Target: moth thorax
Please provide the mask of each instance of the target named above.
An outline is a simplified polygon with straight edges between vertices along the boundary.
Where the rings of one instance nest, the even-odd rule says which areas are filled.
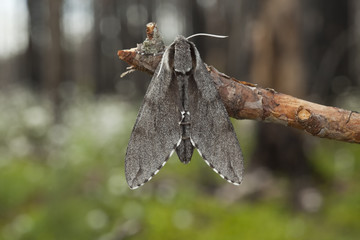
[[[192,60],[190,46],[185,40],[181,41],[180,41],[175,44],[174,64],[174,69],[176,73],[179,73],[184,74],[189,73],[192,69]]]

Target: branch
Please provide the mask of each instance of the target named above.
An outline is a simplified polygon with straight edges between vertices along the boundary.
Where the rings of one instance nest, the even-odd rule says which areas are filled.
[[[360,143],[360,113],[329,106],[322,105],[299,99],[285,94],[279,93],[272,89],[265,89],[247,82],[237,80],[222,73],[211,66],[207,66],[230,117],[238,119],[250,119],[267,122],[278,123],[291,127],[299,129],[318,137],[325,138],[354,143]],[[138,44],[138,47],[127,50],[119,50],[118,53],[119,58],[131,65],[130,71],[139,70],[152,74],[161,60],[163,48],[161,46],[162,40],[154,23],[147,24],[147,38],[143,44]]]

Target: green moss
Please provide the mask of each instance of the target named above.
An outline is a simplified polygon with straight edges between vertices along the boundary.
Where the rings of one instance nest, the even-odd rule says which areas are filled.
[[[310,214],[292,211],[284,194],[271,195],[255,200],[239,197],[231,201],[218,190],[228,184],[211,171],[197,154],[189,165],[182,165],[175,156],[153,180],[138,190],[132,191],[126,186],[124,174],[123,163],[126,146],[136,113],[128,110],[114,99],[96,101],[90,100],[82,101],[65,112],[64,124],[55,126],[48,124],[29,126],[20,119],[14,121],[2,119],[0,132],[6,132],[6,127],[11,125],[13,130],[9,133],[0,136],[0,141],[6,145],[0,149],[0,239],[100,239],[104,240],[121,238],[136,239],[271,239],[357,239],[360,235],[360,189],[359,185],[360,153],[358,145],[320,140],[309,154],[315,167],[327,177],[328,183],[323,192],[323,206],[318,212]],[[6,113],[18,116],[30,106],[42,106],[33,99],[28,107],[25,102],[17,111],[0,106]],[[249,132],[247,144],[243,144],[243,151],[249,154],[253,140]],[[50,119],[50,112],[44,108],[45,119]],[[36,141],[32,141],[34,126],[37,132]],[[287,190],[281,185],[275,185],[273,189]],[[235,187],[226,193],[239,190]]]

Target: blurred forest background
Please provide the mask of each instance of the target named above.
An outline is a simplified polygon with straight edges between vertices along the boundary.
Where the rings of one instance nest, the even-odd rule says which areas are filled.
[[[243,184],[238,187],[230,185],[215,174],[196,153],[190,165],[183,166],[174,155],[163,170],[149,183],[132,192],[124,180],[124,158],[127,144],[137,113],[151,76],[138,72],[119,78],[127,66],[116,57],[117,50],[131,48],[145,39],[145,25],[152,20],[157,23],[166,43],[170,44],[178,34],[187,36],[200,32],[228,35],[227,40],[202,37],[193,39],[204,61],[231,76],[301,98],[323,104],[360,111],[360,1],[352,0],[224,0],[169,1],[161,0],[136,1],[124,0],[2,0],[0,7],[0,239],[95,239],[104,240],[129,239],[360,239],[360,149],[358,145],[315,138],[282,126],[245,120],[233,121],[245,156],[246,172]]]

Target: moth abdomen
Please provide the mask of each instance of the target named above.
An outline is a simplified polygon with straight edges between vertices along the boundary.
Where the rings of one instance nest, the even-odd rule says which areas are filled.
[[[188,111],[183,111],[182,114],[182,119],[180,123],[181,131],[182,135],[181,136],[181,142],[179,146],[176,149],[177,154],[181,162],[185,164],[189,163],[193,154],[194,148],[190,140],[191,128],[191,126],[190,115]]]

